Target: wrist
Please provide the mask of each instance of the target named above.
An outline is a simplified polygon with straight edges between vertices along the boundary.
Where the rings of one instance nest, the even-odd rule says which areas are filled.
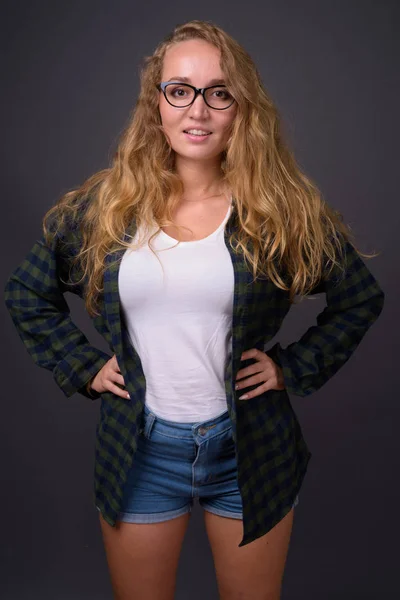
[[[91,386],[93,381],[94,381],[94,377],[87,382],[86,386],[86,390],[89,395],[93,396],[97,393],[96,392]]]

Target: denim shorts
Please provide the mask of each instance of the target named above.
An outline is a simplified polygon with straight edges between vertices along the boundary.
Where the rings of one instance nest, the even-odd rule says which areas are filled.
[[[122,505],[117,520],[134,523],[151,523],[165,521],[191,512],[194,498],[198,498],[199,503],[204,509],[217,515],[238,519],[243,518],[241,497],[237,480],[237,467],[231,422],[227,410],[218,416],[202,422],[182,423],[164,419],[156,415],[145,405],[142,415],[143,421],[133,464],[124,487]],[[297,506],[297,496],[293,506]]]

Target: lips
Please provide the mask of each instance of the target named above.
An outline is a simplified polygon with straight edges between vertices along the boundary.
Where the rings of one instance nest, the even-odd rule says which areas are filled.
[[[205,135],[211,135],[212,132],[207,132],[203,134],[201,134],[189,133],[189,130],[183,130],[184,133],[188,133],[190,135],[200,135],[198,136]]]

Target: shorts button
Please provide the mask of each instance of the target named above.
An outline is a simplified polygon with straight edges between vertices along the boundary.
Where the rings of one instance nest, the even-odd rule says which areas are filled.
[[[198,432],[200,435],[204,435],[206,432],[207,431],[206,428],[202,427],[200,427],[198,431]]]

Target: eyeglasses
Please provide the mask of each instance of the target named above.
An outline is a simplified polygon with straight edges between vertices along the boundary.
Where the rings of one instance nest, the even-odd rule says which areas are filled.
[[[204,88],[197,88],[191,85],[177,82],[163,82],[155,86],[160,91],[162,91],[168,103],[173,106],[179,108],[190,106],[195,100],[198,94],[202,95],[206,105],[215,110],[224,110],[230,107],[236,101],[228,91],[226,87],[222,85],[216,85]]]

